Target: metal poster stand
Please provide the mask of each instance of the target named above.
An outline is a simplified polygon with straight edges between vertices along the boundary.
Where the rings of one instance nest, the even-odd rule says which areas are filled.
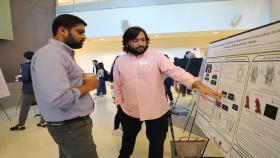
[[[0,69],[0,98],[6,97],[11,95],[10,94],[10,93],[6,83],[4,77],[2,73],[1,68]],[[3,111],[9,120],[11,121],[10,117],[9,116],[5,110],[1,103],[0,102],[0,106]]]
[[[11,119],[5,110],[1,103],[0,102],[0,106],[3,111],[9,120],[10,122],[11,120]]]

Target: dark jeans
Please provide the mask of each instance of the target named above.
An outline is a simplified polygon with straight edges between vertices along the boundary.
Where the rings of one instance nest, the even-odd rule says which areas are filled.
[[[117,112],[114,119],[114,130],[119,129],[119,127],[121,123],[121,119],[120,116],[121,118],[120,113],[121,108],[118,104],[117,107]]]
[[[105,79],[102,77],[101,77],[98,82],[97,95],[98,96],[102,93],[104,95],[106,95],[106,90]]]
[[[97,152],[96,150],[96,146],[93,140],[92,133],[92,121],[90,117],[86,117],[85,119],[80,120],[63,124],[59,124],[59,122],[57,125],[49,123],[47,124],[48,130],[50,134],[59,147],[59,158],[98,158]]]
[[[19,116],[18,125],[20,126],[24,126],[26,122],[28,115],[30,107],[31,106],[36,102],[34,94],[32,94],[22,93],[22,103]],[[41,117],[40,123],[44,123],[45,122],[43,118]]]
[[[28,94],[22,93],[22,103],[20,111],[19,119],[19,123],[17,123],[21,126],[24,126],[27,118],[30,107],[35,101],[35,98],[34,94]]]
[[[147,120],[145,121],[146,127],[146,135],[149,141],[149,158],[163,158],[164,142],[166,138],[166,134],[168,130],[168,118],[169,114],[167,111],[167,113],[160,117],[160,118],[152,120]],[[141,129],[142,121],[139,120],[141,119],[131,117],[126,114],[121,110],[120,111],[121,121],[123,129],[122,144],[118,158],[129,158],[132,154],[134,149],[136,138],[138,134]]]
[[[169,101],[173,101],[173,95],[171,91],[171,86],[173,85],[168,82],[167,83],[165,79],[164,84],[165,88],[165,92],[168,97]]]

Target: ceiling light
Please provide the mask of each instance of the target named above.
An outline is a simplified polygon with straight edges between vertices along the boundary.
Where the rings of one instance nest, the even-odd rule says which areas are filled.
[[[217,34],[220,33],[216,31],[214,32],[213,33],[213,34]]]
[[[99,40],[104,41],[105,39],[104,38],[100,38]]]

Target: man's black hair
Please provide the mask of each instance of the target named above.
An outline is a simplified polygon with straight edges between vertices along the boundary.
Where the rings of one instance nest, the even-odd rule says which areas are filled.
[[[53,22],[52,27],[52,32],[54,37],[56,35],[58,30],[61,26],[67,29],[70,29],[75,26],[79,24],[83,24],[83,25],[87,26],[87,23],[83,20],[80,18],[76,16],[68,14],[64,14],[57,16]]]
[[[31,60],[34,54],[34,52],[30,51],[26,51],[23,56],[27,59],[30,60]]]
[[[186,51],[185,55],[187,55],[191,53],[190,51]]]
[[[126,30],[123,36],[123,42],[122,40],[123,46],[123,51],[128,53],[129,52],[128,49],[128,41],[131,40],[135,39],[141,31],[142,32],[144,33],[146,38],[147,43],[148,45],[150,40],[147,34],[144,29],[140,28],[142,27],[135,26],[133,27],[131,27]]]

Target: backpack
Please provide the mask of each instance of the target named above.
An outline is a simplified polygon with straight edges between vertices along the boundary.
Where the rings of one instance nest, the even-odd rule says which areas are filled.
[[[110,81],[110,80],[109,77],[110,79],[108,71],[105,70],[104,73],[104,80],[106,81]]]

